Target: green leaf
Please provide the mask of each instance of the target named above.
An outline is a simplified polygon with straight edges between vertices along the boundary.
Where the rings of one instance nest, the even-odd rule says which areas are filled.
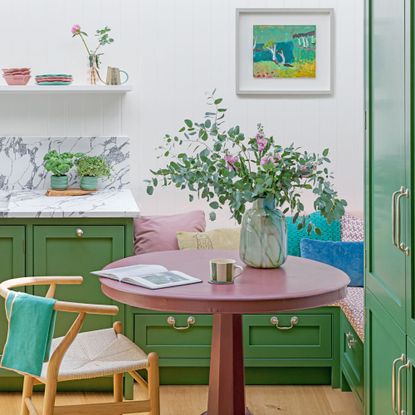
[[[214,104],[217,105],[218,105],[224,100],[222,98],[218,98],[214,100]]]
[[[193,122],[189,119],[188,119],[184,120],[184,121],[187,127],[191,128],[193,126]]]
[[[212,202],[208,205],[213,209],[218,209],[219,207],[219,203],[215,201],[213,202]]]
[[[148,195],[152,195],[154,193],[154,189],[153,186],[147,186],[147,193]]]
[[[211,221],[215,221],[216,217],[216,213],[212,211],[212,212],[209,213],[209,217]]]
[[[322,155],[325,157],[327,157],[329,153],[329,149],[327,147],[325,150],[324,148]]]

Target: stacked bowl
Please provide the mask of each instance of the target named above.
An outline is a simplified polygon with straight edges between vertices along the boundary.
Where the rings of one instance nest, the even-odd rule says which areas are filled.
[[[31,77],[30,68],[4,68],[6,69],[2,69],[3,73],[3,76],[5,80],[8,85],[26,85]]]
[[[69,85],[71,84],[73,80],[72,75],[64,74],[45,74],[41,75],[37,75],[35,78],[37,84],[40,85]]]

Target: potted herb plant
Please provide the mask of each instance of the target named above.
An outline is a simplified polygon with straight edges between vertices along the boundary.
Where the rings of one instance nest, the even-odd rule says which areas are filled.
[[[109,177],[110,173],[110,166],[104,158],[96,156],[83,156],[76,160],[77,171],[80,178],[80,185],[81,189],[86,190],[97,190],[97,182],[99,177]]]
[[[60,153],[55,150],[50,150],[45,154],[44,159],[44,166],[46,170],[52,174],[51,179],[51,188],[55,190],[64,190],[68,188],[68,178],[67,173],[73,168],[75,159],[81,155],[77,153],[72,153],[66,152]]]
[[[346,201],[339,198],[330,181],[332,177],[327,167],[329,149],[324,149],[321,155],[303,150],[293,145],[283,146],[272,137],[266,135],[263,126],[259,123],[256,135],[252,137],[246,136],[237,125],[228,129],[224,129],[224,116],[226,109],[221,106],[222,98],[216,98],[214,92],[207,100],[212,109],[206,113],[204,118],[200,123],[187,119],[177,135],[165,135],[160,158],[171,158],[165,165],[157,170],[151,170],[152,178],[148,180],[147,193],[152,195],[155,187],[173,185],[180,189],[189,190],[189,201],[193,200],[194,194],[208,201],[211,210],[210,217],[212,221],[216,218],[215,210],[227,205],[238,223],[242,223],[241,232],[240,254],[242,261],[251,266],[261,268],[277,268],[285,262],[287,254],[287,234],[285,216],[290,210],[299,229],[306,227],[308,233],[312,232],[321,233],[312,222],[307,223],[302,195],[307,190],[315,195],[314,208],[324,216],[329,223],[343,215]]]

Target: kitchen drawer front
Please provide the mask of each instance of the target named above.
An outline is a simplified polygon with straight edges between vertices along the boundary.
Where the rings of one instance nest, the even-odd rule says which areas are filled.
[[[363,344],[355,332],[347,319],[342,312],[341,317],[341,368],[352,390],[357,394],[361,401],[363,401],[364,385],[364,348]]]
[[[211,335],[212,329],[212,318],[208,315],[172,314],[150,315],[140,314],[134,314],[134,340],[136,344],[148,353],[152,351],[158,353],[161,358],[210,358]],[[189,318],[193,318],[195,322],[188,324]]]
[[[308,359],[312,358],[321,359],[325,359],[332,358],[332,314],[310,314],[294,313],[292,314],[256,315],[245,315],[243,319],[244,341],[244,354],[246,358],[297,359]],[[278,329],[275,317],[278,319]]]

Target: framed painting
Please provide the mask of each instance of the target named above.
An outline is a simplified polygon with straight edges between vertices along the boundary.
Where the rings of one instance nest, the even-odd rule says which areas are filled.
[[[236,9],[236,94],[331,94],[333,90],[334,35],[333,24],[333,9]]]

